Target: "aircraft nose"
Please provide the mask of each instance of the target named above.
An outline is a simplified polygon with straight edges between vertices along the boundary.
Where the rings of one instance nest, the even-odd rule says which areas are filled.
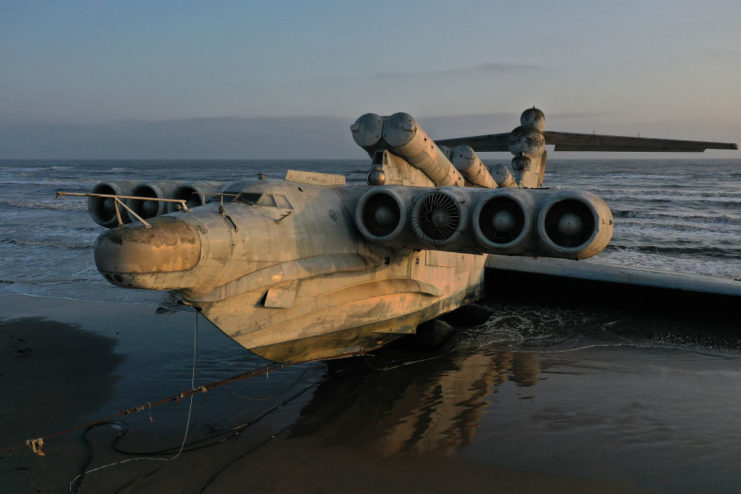
[[[200,258],[201,248],[200,238],[192,226],[176,218],[162,216],[150,220],[151,229],[139,224],[131,224],[110,230],[97,238],[95,245],[95,260],[97,268],[104,274],[126,274],[165,273],[189,270],[197,264]]]

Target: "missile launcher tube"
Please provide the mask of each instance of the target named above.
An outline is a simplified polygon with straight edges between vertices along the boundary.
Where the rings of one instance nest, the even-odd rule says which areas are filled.
[[[463,145],[455,147],[452,151],[452,163],[464,177],[471,184],[486,188],[498,188],[497,184],[488,171],[486,167],[474,151],[470,146]]]
[[[434,142],[411,116],[405,113],[397,113],[388,118],[383,127],[383,138],[386,144],[393,153],[399,155],[412,165],[424,171],[437,186],[457,186],[462,187],[465,183],[464,179]]]
[[[380,116],[374,113],[366,113],[358,118],[350,127],[353,138],[356,143],[368,153],[371,159],[377,150],[381,150],[385,147],[383,141],[383,130],[385,122],[388,118]]]
[[[494,166],[492,170],[494,179],[499,187],[506,188],[517,187],[518,185],[514,177],[508,167],[502,164],[499,164]]]

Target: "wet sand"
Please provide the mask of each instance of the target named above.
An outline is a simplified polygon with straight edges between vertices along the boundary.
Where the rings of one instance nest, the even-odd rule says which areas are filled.
[[[733,492],[741,481],[741,420],[736,412],[741,405],[741,357],[735,349],[631,339],[606,331],[633,322],[615,320],[611,314],[520,307],[516,316],[497,306],[496,323],[467,329],[446,346],[432,353],[398,347],[350,362],[303,364],[194,397],[189,438],[183,454],[174,461],[136,460],[85,475],[80,492],[404,492]],[[0,295],[0,449],[190,388],[195,315],[189,312],[156,314],[156,304],[90,303],[60,299]],[[26,448],[0,457],[3,492],[69,492],[69,485],[93,451],[90,468],[158,452],[160,458],[174,457],[182,441],[188,410],[188,400],[121,418],[83,434],[79,431],[47,441],[39,457]],[[200,319],[197,384],[232,376],[264,364]],[[538,341],[537,325],[557,325],[567,335]],[[515,331],[533,338],[517,348],[505,337]]]

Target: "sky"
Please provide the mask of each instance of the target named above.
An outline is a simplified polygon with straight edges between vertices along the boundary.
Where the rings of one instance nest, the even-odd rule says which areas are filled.
[[[413,114],[435,139],[507,131],[517,126],[520,111],[535,105],[546,113],[546,129],[741,142],[741,1],[565,1],[561,2],[433,1],[185,1],[0,0],[0,158],[364,158],[364,153],[353,144],[348,127],[362,113],[392,114],[401,110]],[[702,157],[737,157],[732,151],[713,151]]]

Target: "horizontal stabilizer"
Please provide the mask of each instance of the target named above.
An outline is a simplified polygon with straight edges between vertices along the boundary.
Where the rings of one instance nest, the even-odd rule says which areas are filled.
[[[510,133],[502,133],[498,134],[492,134],[477,136],[440,140],[435,140],[436,144],[452,148],[463,145],[469,146],[477,152],[509,151],[508,145],[508,141]]]
[[[555,145],[555,151],[639,152],[701,152],[707,149],[738,149],[738,145],[734,143],[665,139],[589,134],[543,131],[546,145]],[[508,142],[510,134],[506,133],[484,135],[441,140],[436,141],[437,144],[451,148],[462,145],[468,145],[477,152],[509,151]]]
[[[547,144],[555,145],[555,151],[605,151],[628,152],[701,152],[707,149],[738,149],[738,145],[734,143],[729,143],[683,140],[662,139],[591,134],[568,133],[562,132],[545,131],[544,134]]]

